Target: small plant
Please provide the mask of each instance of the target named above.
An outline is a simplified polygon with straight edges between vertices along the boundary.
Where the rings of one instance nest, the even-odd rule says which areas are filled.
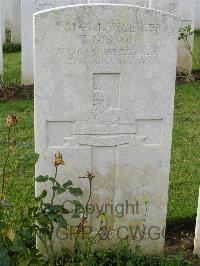
[[[55,224],[60,227],[64,227],[67,226],[67,221],[64,216],[65,214],[69,214],[70,210],[66,209],[63,205],[56,204],[55,199],[56,196],[66,193],[68,191],[74,196],[78,196],[82,194],[82,190],[79,188],[75,188],[70,180],[66,181],[64,184],[60,184],[57,179],[58,171],[58,167],[64,165],[64,161],[59,151],[56,155],[53,163],[55,168],[55,172],[54,177],[44,176],[40,176],[36,178],[36,182],[47,182],[51,183],[51,189],[52,193],[50,202],[45,202],[45,198],[49,195],[47,190],[43,190],[39,197],[36,198],[37,206],[33,209],[31,215],[35,216],[35,221],[37,221],[37,224],[35,224],[35,230],[36,234],[43,245],[45,249],[48,259],[49,265],[53,265],[55,258],[56,258],[54,248],[53,236],[55,228]]]
[[[5,197],[4,192],[5,194],[5,190],[7,175],[7,171],[8,161],[10,156],[11,144],[11,128],[15,126],[17,123],[17,119],[15,115],[14,114],[10,114],[7,118],[6,125],[8,130],[7,131],[7,139],[6,143],[7,147],[5,156],[5,160],[3,166],[2,178],[1,199],[3,199]]]
[[[192,57],[194,64],[198,67],[200,67],[200,66],[197,62],[195,58],[190,45],[188,39],[188,37],[194,34],[194,32],[191,27],[190,25],[186,25],[188,26],[179,29],[179,35],[178,40],[182,40],[184,41],[187,48]]]
[[[64,161],[60,152],[56,153],[53,163],[55,170],[54,177],[44,176],[40,176],[36,178],[36,182],[47,182],[51,184],[50,196],[47,190],[43,190],[39,196],[35,200],[35,206],[27,210],[23,209],[18,220],[10,220],[12,209],[12,205],[6,198],[6,186],[8,179],[8,168],[12,145],[11,132],[12,128],[17,125],[17,119],[14,114],[10,114],[7,118],[6,122],[7,132],[6,148],[3,166],[1,182],[0,207],[0,265],[5,265],[7,266],[13,264],[20,265],[21,261],[25,261],[31,263],[37,263],[38,266],[42,263],[48,263],[48,265],[54,265],[56,258],[54,248],[53,236],[55,223],[56,225],[63,227],[67,225],[67,221],[64,216],[70,212],[62,205],[56,204],[55,197],[64,193],[68,190],[74,197],[82,194],[82,190],[79,188],[75,188],[70,180],[66,181],[64,184],[60,184],[57,179],[58,173],[58,168],[64,164]],[[25,171],[27,170],[27,166],[31,166],[35,164],[39,156],[35,156],[31,155],[25,158],[22,163],[18,161],[17,168],[18,174],[21,167]],[[35,246],[35,236],[37,236],[44,248],[47,256],[41,256]],[[49,203],[45,198],[50,198]]]

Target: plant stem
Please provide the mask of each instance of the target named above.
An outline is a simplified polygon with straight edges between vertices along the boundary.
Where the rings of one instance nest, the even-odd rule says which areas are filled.
[[[85,207],[86,211],[86,217],[88,213],[88,205],[90,201],[92,194],[92,179],[89,179],[90,186],[89,190],[90,188],[90,191],[88,199]]]
[[[57,177],[58,171],[58,167],[56,166],[55,174],[54,179],[52,184],[53,196],[52,194],[51,205],[55,204],[54,203],[54,201],[56,194],[56,190],[55,192],[54,186],[56,182],[55,182]],[[53,234],[54,228],[52,220],[50,224],[51,235],[50,242],[50,246],[52,253],[53,257],[55,257],[55,255],[53,245]]]
[[[186,44],[186,46],[187,46],[190,53],[194,62],[197,67],[200,67],[200,65],[197,63],[195,58],[191,50],[190,44],[189,43],[187,38],[188,37],[184,38],[184,40]]]
[[[86,218],[87,220],[88,212],[88,205],[90,201],[92,194],[92,179],[89,178],[89,192],[90,190],[89,194],[88,199],[86,203],[84,212],[83,213],[83,217],[82,217],[80,222],[77,227],[78,227],[77,234],[75,235],[75,239],[74,250],[77,244],[78,238],[82,230],[83,233],[84,229],[84,225]],[[79,227],[80,225],[80,229],[79,231]]]
[[[2,182],[1,198],[3,197],[6,183],[6,169],[7,167],[10,154],[10,140],[11,128],[9,127],[8,126],[7,142],[7,149],[4,163],[3,167]]]
[[[57,177],[58,169],[57,165],[56,168],[53,182],[53,186],[52,187],[53,193],[51,201],[52,206],[54,203],[54,201],[56,193],[54,189],[54,186],[56,182],[55,181]]]
[[[36,234],[44,246],[48,257],[50,258],[50,256],[47,244],[46,243],[46,239],[45,235],[43,240],[41,235],[40,237],[40,234],[36,232]]]

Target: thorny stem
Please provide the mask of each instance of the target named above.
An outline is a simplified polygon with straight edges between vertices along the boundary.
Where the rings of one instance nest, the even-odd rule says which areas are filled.
[[[1,198],[3,198],[5,188],[6,182],[6,169],[7,167],[10,154],[10,140],[11,128],[9,127],[8,126],[7,142],[7,149],[4,163],[3,168],[2,179],[2,183]]]
[[[85,212],[83,216],[85,216],[85,214],[87,218],[88,210],[88,205],[90,201],[92,194],[92,179],[89,179],[89,185],[90,183],[89,191],[90,191],[89,195],[85,208]]]
[[[56,178],[57,178],[58,171],[58,167],[56,166],[55,174],[53,182],[53,186],[52,187],[53,193],[51,201],[51,205],[55,204],[54,203],[55,195],[56,197],[56,192],[54,188]],[[51,232],[50,245],[53,256],[55,257],[53,243],[53,235],[52,237],[54,229],[53,223],[51,220],[50,228]]]
[[[52,186],[53,193],[51,201],[52,206],[54,203],[54,201],[56,193],[54,187],[56,178],[57,178],[58,171],[58,167],[56,165],[55,169],[56,168],[53,182],[53,188]]]

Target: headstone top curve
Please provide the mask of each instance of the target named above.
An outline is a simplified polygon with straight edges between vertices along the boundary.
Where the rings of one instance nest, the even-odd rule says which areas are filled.
[[[102,7],[106,7],[123,8],[137,9],[145,11],[150,11],[154,13],[163,15],[167,15],[176,19],[177,19],[177,16],[174,14],[158,10],[140,6],[127,4],[119,4],[101,3],[94,3],[92,4],[79,4],[63,6],[56,7],[47,9],[48,10],[37,11],[39,12],[34,13],[34,17],[38,17],[40,15],[47,14],[51,12],[66,10],[70,8],[70,9],[72,8],[74,9],[87,7],[86,8]]]

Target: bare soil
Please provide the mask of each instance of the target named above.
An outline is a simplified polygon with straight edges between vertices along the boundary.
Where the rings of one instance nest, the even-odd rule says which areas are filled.
[[[177,76],[176,80],[176,84],[179,85],[188,83],[198,81],[200,81],[200,72],[196,72],[192,73],[192,75],[188,77],[189,76],[183,76],[185,75],[181,76]]]
[[[34,86],[33,85],[30,85],[26,86],[11,86],[7,88],[1,89],[0,90],[0,101],[4,101],[18,99],[33,99],[34,90]]]
[[[200,259],[198,259],[196,255],[193,254],[194,248],[195,229],[196,221],[195,217],[188,219],[182,219],[171,223],[167,223],[166,238],[165,255],[168,257],[174,257],[178,255],[178,254],[183,256],[186,260],[190,261],[194,266],[200,266]]]

